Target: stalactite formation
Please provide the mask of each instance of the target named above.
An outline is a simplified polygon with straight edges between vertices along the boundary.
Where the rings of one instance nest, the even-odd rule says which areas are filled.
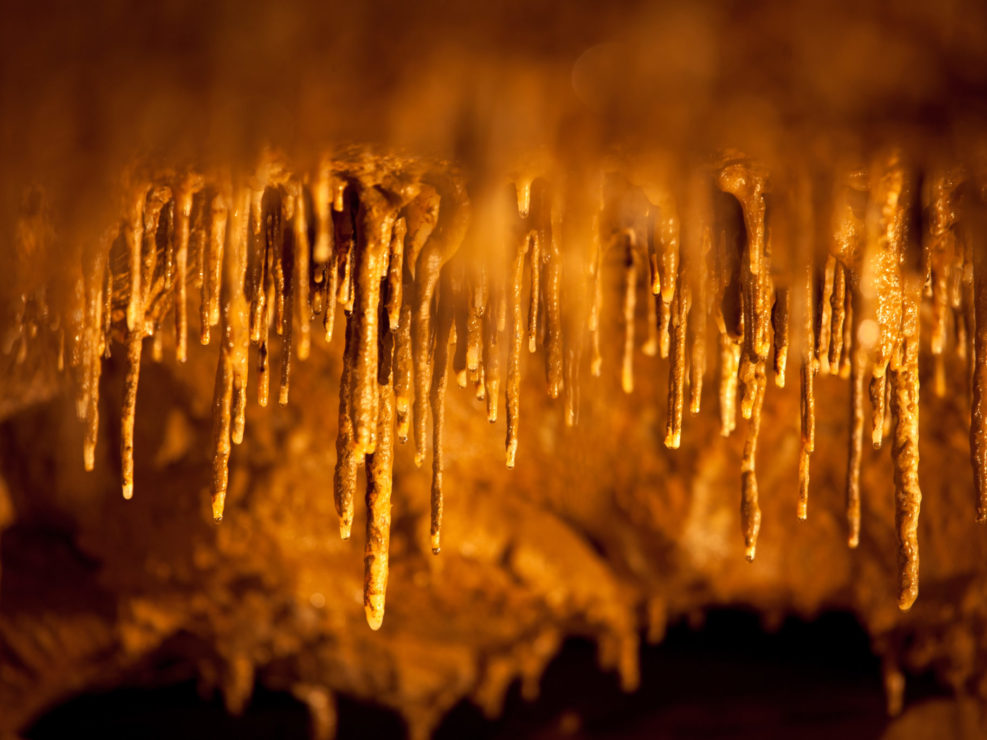
[[[431,549],[439,553],[444,496],[443,416],[450,364],[458,385],[485,399],[487,418],[495,422],[504,395],[507,467],[522,464],[519,424],[524,357],[542,351],[548,396],[563,397],[566,423],[577,421],[580,376],[602,371],[601,336],[612,315],[621,325],[620,383],[625,393],[633,391],[635,353],[669,358],[665,447],[680,447],[686,410],[700,412],[709,343],[717,347],[720,431],[727,437],[745,419],[739,512],[747,559],[754,559],[761,523],[756,472],[757,444],[770,371],[776,386],[784,389],[789,348],[800,351],[801,447],[793,482],[799,518],[806,519],[815,433],[816,375],[849,377],[849,436],[846,484],[848,543],[856,548],[861,536],[861,470],[869,395],[871,440],[876,448],[891,434],[899,556],[899,607],[909,609],[918,593],[918,426],[920,346],[928,331],[934,392],[943,392],[949,348],[970,368],[971,444],[978,520],[987,517],[987,284],[981,240],[987,220],[980,181],[957,165],[922,167],[892,148],[827,180],[807,169],[786,180],[734,151],[695,169],[686,187],[658,173],[625,180],[617,169],[564,174],[547,167],[496,177],[476,188],[451,164],[350,150],[321,158],[313,171],[296,173],[268,152],[252,172],[143,173],[131,177],[118,222],[81,252],[75,306],[56,322],[43,290],[23,296],[15,312],[20,324],[5,346],[23,361],[28,340],[45,319],[58,339],[60,359],[78,381],[77,412],[84,425],[83,467],[93,469],[100,419],[99,389],[103,362],[117,343],[125,348],[120,442],[123,497],[134,493],[134,427],[145,338],[156,360],[162,358],[162,338],[172,337],[176,360],[186,361],[190,292],[199,291],[200,340],[219,339],[213,410],[211,507],[216,520],[223,518],[232,448],[244,440],[250,355],[255,347],[258,405],[268,405],[273,334],[281,339],[279,403],[290,401],[292,363],[310,355],[312,320],[321,315],[322,338],[332,343],[339,308],[345,318],[333,495],[344,540],[353,530],[358,468],[366,467],[365,607],[370,626],[381,627],[387,578],[394,442],[411,439],[419,467],[432,447]],[[18,239],[50,242],[37,201],[20,221]],[[479,247],[471,222],[487,235],[489,218],[505,227],[500,248]],[[618,276],[623,299],[608,299]],[[501,385],[501,352],[506,353],[506,379]]]

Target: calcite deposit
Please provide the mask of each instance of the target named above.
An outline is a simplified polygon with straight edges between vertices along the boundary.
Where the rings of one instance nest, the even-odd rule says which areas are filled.
[[[426,736],[464,696],[495,716],[514,678],[531,687],[568,635],[596,639],[600,665],[635,690],[641,637],[660,641],[666,621],[721,605],[744,605],[770,616],[844,610],[857,615],[884,662],[889,708],[900,711],[905,674],[931,670],[958,695],[986,698],[984,520],[987,503],[987,135],[981,93],[987,89],[987,18],[977,5],[865,7],[855,12],[774,4],[603,8],[581,3],[565,23],[543,5],[480,9],[218,6],[205,13],[177,1],[146,9],[62,9],[40,26],[42,8],[14,8],[0,45],[26,72],[0,77],[2,135],[0,301],[0,731],[21,732],[45,709],[82,689],[163,680],[163,661],[221,691],[229,712],[243,711],[256,684],[291,692],[310,708],[317,737],[331,736],[336,693],[398,709],[414,736]]]

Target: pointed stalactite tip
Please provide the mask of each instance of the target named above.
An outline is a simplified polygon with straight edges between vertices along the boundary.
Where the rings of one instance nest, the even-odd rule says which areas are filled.
[[[214,496],[212,503],[212,512],[213,520],[217,523],[222,522],[224,514],[225,502],[225,494]]]
[[[371,630],[376,631],[380,630],[384,617],[384,599],[383,595],[372,595],[368,597],[368,603],[365,604],[365,614],[367,622]]]

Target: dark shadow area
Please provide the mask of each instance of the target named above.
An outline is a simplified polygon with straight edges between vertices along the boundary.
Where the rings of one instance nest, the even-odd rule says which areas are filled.
[[[596,644],[585,640],[569,640],[547,669],[538,701],[525,704],[516,683],[509,692],[502,717],[490,723],[473,705],[463,701],[449,713],[436,736],[437,740],[460,738],[766,738],[876,738],[887,724],[880,660],[871,653],[868,636],[851,614],[826,614],[810,622],[789,618],[775,632],[766,632],[757,614],[734,609],[712,611],[702,626],[693,630],[685,621],[671,625],[664,643],[641,650],[641,689],[631,695],[621,691],[616,675],[601,672],[596,665]],[[911,702],[942,691],[931,682],[924,681],[907,695]]]
[[[198,695],[194,680],[165,687],[155,688],[120,688],[106,692],[83,695],[68,701],[43,716],[22,736],[28,740],[40,740],[49,738],[86,737],[110,739],[143,738],[150,740],[193,740],[209,738],[238,738],[242,740],[259,740],[269,738],[308,738],[308,715],[305,706],[288,694],[266,691],[258,686],[250,704],[241,717],[228,716],[219,695],[205,701]]]
[[[641,690],[629,695],[620,690],[617,676],[598,670],[595,643],[576,639],[567,641],[544,675],[538,700],[525,703],[516,682],[508,692],[502,717],[490,722],[473,705],[462,701],[446,716],[436,733],[437,740],[515,738],[839,738],[878,737],[887,723],[879,659],[871,653],[867,635],[851,614],[826,614],[810,622],[789,618],[776,631],[766,632],[758,615],[739,609],[712,611],[697,630],[683,622],[672,624],[663,643],[641,649]],[[70,736],[113,738],[308,738],[308,719],[305,707],[289,695],[258,688],[242,717],[228,717],[218,696],[204,702],[198,695],[193,681],[162,688],[125,688],[79,696],[50,711],[23,735],[33,740]],[[394,712],[346,697],[338,697],[338,738],[403,738],[404,723]],[[944,692],[928,675],[909,683],[907,697],[910,704]]]

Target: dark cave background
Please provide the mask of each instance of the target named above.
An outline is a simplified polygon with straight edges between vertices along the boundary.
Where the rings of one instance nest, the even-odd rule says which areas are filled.
[[[757,737],[842,738],[877,737],[887,725],[880,660],[871,651],[867,635],[853,615],[842,612],[825,613],[810,621],[790,617],[770,631],[755,612],[736,607],[716,609],[698,618],[672,623],[663,642],[641,649],[641,688],[630,695],[621,691],[617,676],[599,671],[594,642],[569,638],[543,675],[539,697],[531,703],[522,699],[519,681],[510,688],[501,718],[488,721],[474,704],[462,700],[446,716],[434,734],[434,740],[522,738],[752,738]],[[65,737],[142,738],[308,738],[307,708],[289,694],[256,686],[252,700],[241,717],[229,717],[218,694],[204,701],[192,681],[186,680],[155,688],[133,686],[80,695],[50,710],[23,734],[27,740],[46,740]],[[404,738],[407,730],[400,716],[388,709],[337,694],[338,738]],[[908,676],[905,706],[949,693],[930,676]]]

